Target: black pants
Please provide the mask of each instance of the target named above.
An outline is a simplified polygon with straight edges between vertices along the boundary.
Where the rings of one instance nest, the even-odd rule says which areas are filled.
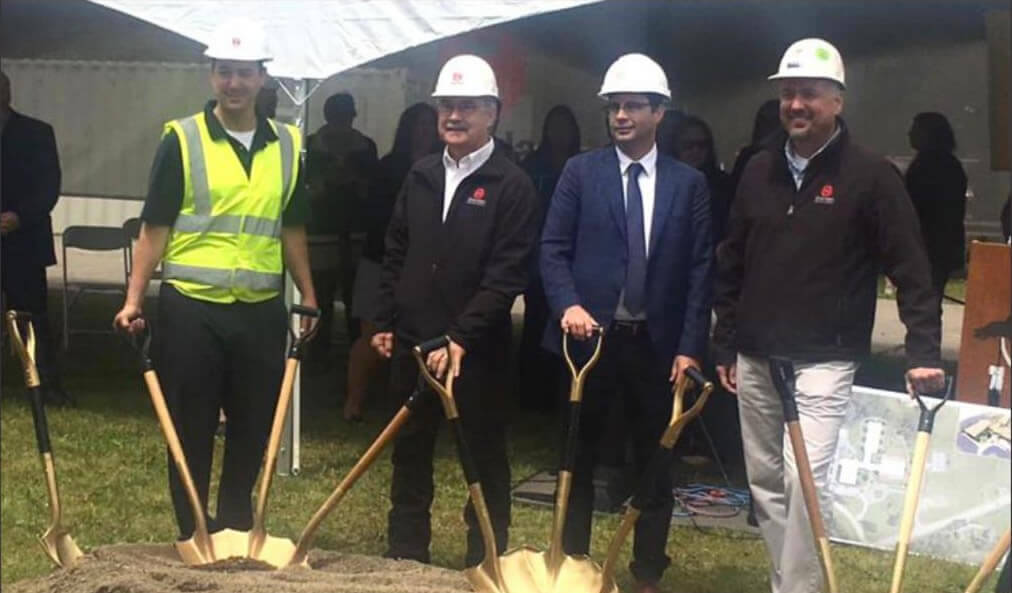
[[[251,492],[259,472],[280,388],[286,346],[286,315],[281,297],[258,303],[217,304],[185,297],[169,283],[163,283],[160,290],[158,326],[155,334],[155,366],[196,487],[206,509],[215,436],[221,408],[227,416],[224,459],[218,494],[216,518],[211,524],[212,530],[227,528],[247,531],[252,525]],[[169,487],[181,536],[188,537],[195,528],[188,500],[174,464],[169,456]]]
[[[663,361],[657,355],[645,330],[636,331],[614,327],[606,334],[599,363],[590,372],[585,385],[580,424],[579,452],[576,457],[570,506],[564,534],[565,554],[589,554],[594,495],[593,470],[597,462],[600,440],[608,424],[611,398],[621,397],[633,444],[635,471],[638,478],[657,449],[660,437],[669,420],[672,406],[670,375],[671,361]],[[670,562],[665,550],[673,505],[671,479],[668,471],[655,480],[653,495],[636,524],[631,571],[636,579],[649,582],[658,582]]]
[[[468,354],[464,358],[460,375],[455,381],[454,394],[465,435],[478,469],[500,553],[506,548],[510,518],[510,471],[506,450],[502,380],[505,349],[501,357]],[[387,557],[412,559],[429,563],[429,546],[431,538],[430,510],[434,495],[433,457],[437,434],[444,414],[437,395],[429,390],[423,402],[402,429],[395,442],[392,458],[391,508],[388,518],[388,544]],[[395,350],[391,372],[391,389],[402,402],[416,388],[418,373],[416,363],[408,351],[399,347]],[[484,548],[473,507],[469,499],[463,515],[468,526],[466,561],[467,566],[477,565],[484,558]],[[462,483],[450,486],[462,491],[466,486]]]
[[[45,267],[41,265],[25,265],[5,260],[0,268],[2,279],[2,291],[5,297],[4,305],[6,309],[28,312],[32,315],[32,323],[36,337],[36,365],[44,387],[59,385],[60,381],[56,359],[56,349],[51,331],[48,313],[48,290]]]

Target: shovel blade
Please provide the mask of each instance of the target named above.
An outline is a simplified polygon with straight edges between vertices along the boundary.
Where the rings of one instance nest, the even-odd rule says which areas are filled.
[[[55,527],[47,530],[39,539],[39,540],[47,555],[56,565],[65,568],[69,568],[74,566],[83,553],[66,530],[60,527]]]
[[[175,542],[174,546],[179,556],[183,563],[189,566],[199,566],[208,564],[213,562],[213,558],[206,557],[193,537],[189,539]]]
[[[601,567],[587,556],[564,556],[557,575],[553,575],[549,563],[548,554],[527,546],[508,551],[499,560],[505,586],[509,593],[619,593],[617,588],[610,578],[606,587]],[[482,591],[496,591],[496,589],[479,589],[475,589]],[[476,581],[468,574],[473,585]],[[482,568],[477,566],[473,571]]]
[[[249,533],[244,531],[239,531],[231,529],[225,529],[212,533],[210,537],[214,555],[217,560],[225,560],[231,558],[245,558],[248,556],[249,544]]]
[[[265,535],[262,543],[258,552],[253,553],[251,549],[250,558],[266,563],[276,568],[282,568],[288,565],[296,551],[296,547],[295,543],[288,539],[280,537]]]

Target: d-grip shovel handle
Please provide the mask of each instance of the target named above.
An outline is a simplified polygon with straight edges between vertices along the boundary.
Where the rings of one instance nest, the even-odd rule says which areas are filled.
[[[672,449],[685,425],[700,413],[714,388],[714,384],[695,368],[690,367],[686,369],[674,387],[672,411],[668,426],[661,437],[658,449],[654,453],[640,479],[638,487],[609,546],[605,561],[602,567],[602,585],[599,593],[612,592],[614,585],[614,575],[620,550],[640,515],[641,510],[652,493],[658,473],[662,471],[668,471]],[[701,392],[693,406],[687,411],[683,412],[683,399],[690,380],[701,388]]]
[[[714,388],[714,384],[695,368],[689,367],[682,378],[677,382],[673,390],[673,409],[668,425],[661,437],[658,448],[651,458],[643,474],[638,487],[630,503],[635,509],[642,509],[651,496],[655,479],[659,472],[666,471],[670,462],[673,448],[685,426],[700,414]],[[684,395],[690,385],[690,381],[702,389],[693,406],[683,412],[683,403]]]
[[[316,333],[318,329],[319,324],[312,324],[311,328],[303,334],[302,332],[296,333],[289,324],[289,332],[292,338],[288,356],[290,358],[301,359],[303,347]],[[297,304],[293,304],[290,309],[289,316],[292,317],[296,316],[317,319],[321,316],[321,310],[318,308],[313,308]]]
[[[40,381],[35,361],[36,337],[29,313],[10,310],[6,314],[6,318],[12,347],[22,363],[26,385],[29,390],[32,406],[34,427],[39,453],[44,455],[51,453],[51,446],[45,410],[40,391]]]
[[[446,374],[445,383],[441,384],[427,367],[424,356],[430,352],[439,348],[448,346],[450,341],[446,335],[435,339],[426,341],[414,347],[412,351],[420,370],[421,375],[430,386],[439,394],[448,424],[453,432],[458,451],[458,455],[467,484],[472,504],[477,517],[485,549],[485,561],[499,590],[505,591],[504,582],[499,564],[495,537],[489,513],[482,489],[479,473],[469,449],[453,396],[454,373],[448,369]]]
[[[596,364],[600,358],[603,340],[604,330],[599,326],[592,329],[592,335],[596,335],[596,344],[592,354],[582,367],[577,368],[569,352],[569,333],[563,333],[562,340],[562,348],[564,357],[572,377],[569,400],[569,421],[566,442],[564,446],[560,470],[572,472],[575,464],[575,458],[578,448],[579,426],[582,404],[582,396],[584,383],[589,372]]]
[[[774,386],[780,397],[783,409],[785,423],[795,422],[799,420],[799,414],[795,395],[795,377],[793,364],[790,360],[771,356],[769,360],[769,368]]]
[[[933,406],[927,406],[923,400],[921,394],[914,392],[913,396],[920,408],[920,415],[918,429],[919,432],[931,433],[933,430],[933,424],[937,413],[942,406],[952,397],[953,387],[953,381],[951,376],[945,379],[944,391],[939,402]]]

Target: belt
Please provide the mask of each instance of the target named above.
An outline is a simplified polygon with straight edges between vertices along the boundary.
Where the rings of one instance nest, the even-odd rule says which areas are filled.
[[[646,331],[647,327],[647,322],[644,320],[629,321],[625,320],[613,320],[610,330],[613,333],[635,336]]]

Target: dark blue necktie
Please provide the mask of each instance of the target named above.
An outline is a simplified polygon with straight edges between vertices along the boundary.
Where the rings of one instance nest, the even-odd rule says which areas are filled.
[[[647,271],[647,265],[644,232],[644,218],[641,191],[638,182],[638,177],[644,171],[641,164],[633,162],[627,169],[628,175],[626,201],[627,231],[627,246],[628,258],[626,280],[624,296],[624,305],[630,314],[636,315],[642,312],[644,305],[644,299]]]

